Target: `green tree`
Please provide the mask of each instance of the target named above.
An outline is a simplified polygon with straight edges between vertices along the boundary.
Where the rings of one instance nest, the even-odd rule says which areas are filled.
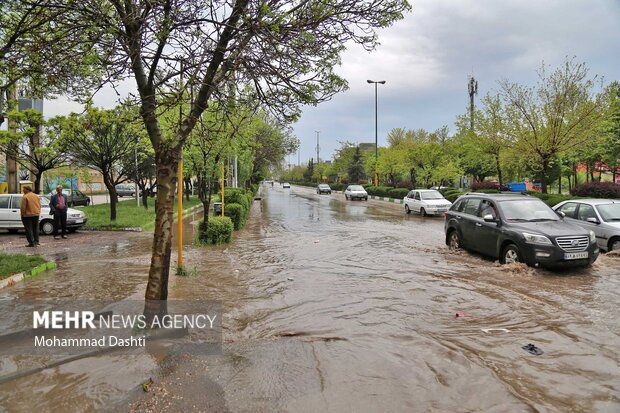
[[[547,193],[547,185],[554,161],[564,152],[578,147],[589,141],[600,116],[601,98],[594,93],[595,79],[588,76],[589,71],[584,63],[576,63],[574,59],[567,59],[563,65],[549,74],[547,66],[543,64],[539,72],[539,81],[536,87],[527,87],[505,80],[501,82],[502,93],[507,105],[507,118],[511,120],[510,133],[516,135],[518,147],[532,156],[538,164],[543,193]]]
[[[25,168],[29,170],[34,176],[34,192],[39,194],[41,189],[41,176],[47,171],[66,164],[68,159],[67,154],[60,142],[60,123],[58,117],[45,122],[42,113],[36,110],[29,109],[21,112],[15,111],[11,112],[7,115],[14,125],[14,130],[0,131],[0,150],[11,155]]]
[[[134,148],[139,137],[131,123],[135,119],[132,112],[123,107],[110,110],[103,110],[92,107],[88,107],[84,115],[72,114],[64,121],[62,138],[63,144],[74,163],[95,169],[102,174],[104,183],[110,195],[110,221],[116,220],[116,205],[119,201],[115,186],[128,180],[128,171],[124,169],[126,165],[123,161],[134,154]]]
[[[348,183],[359,183],[365,178],[364,167],[361,151],[359,146],[355,146],[347,172],[348,174]]]

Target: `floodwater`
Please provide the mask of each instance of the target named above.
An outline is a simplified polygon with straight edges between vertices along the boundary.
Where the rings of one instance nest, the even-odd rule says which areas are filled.
[[[342,412],[461,412],[470,411],[501,412],[620,412],[620,322],[616,312],[620,303],[620,255],[602,255],[592,268],[556,273],[521,266],[502,266],[481,256],[449,251],[443,242],[443,219],[405,215],[401,206],[378,201],[345,201],[342,194],[317,195],[309,188],[263,187],[261,202],[255,202],[250,221],[230,245],[204,249],[185,244],[185,264],[193,277],[171,277],[170,299],[220,299],[224,310],[224,347],[221,355],[166,357],[156,353],[140,356],[112,355],[75,361],[0,384],[0,404],[5,411],[41,410],[48,411],[121,411]],[[76,235],[90,238],[81,254],[56,251],[60,267],[49,274],[0,291],[0,300],[12,302],[16,311],[21,311],[20,299],[50,296],[123,299],[143,296],[150,249],[150,234]],[[7,358],[0,365],[0,375],[12,372],[33,361]],[[540,356],[530,354],[521,348],[531,343],[545,352]],[[156,383],[147,395],[139,385],[151,376]],[[191,240],[191,224],[184,237]]]

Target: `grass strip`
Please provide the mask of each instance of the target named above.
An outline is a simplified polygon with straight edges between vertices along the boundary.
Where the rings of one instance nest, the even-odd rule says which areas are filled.
[[[153,229],[155,224],[155,208],[153,199],[149,199],[149,208],[145,209],[142,205],[137,206],[135,201],[125,201],[117,203],[117,218],[114,222],[110,220],[110,204],[95,205],[82,208],[88,219],[85,229],[111,230],[121,230],[127,228],[139,228],[146,231]],[[190,197],[189,203],[184,197],[183,204],[183,211],[201,204],[198,196]],[[176,217],[177,203],[175,199],[174,206],[175,217]]]
[[[46,260],[38,256],[33,255],[15,254],[0,253],[0,279],[3,279],[17,273],[28,272],[47,262]]]

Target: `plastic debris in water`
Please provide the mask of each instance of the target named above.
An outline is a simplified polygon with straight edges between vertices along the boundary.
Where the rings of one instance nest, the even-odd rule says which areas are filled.
[[[463,313],[457,313],[456,312],[455,317],[459,318],[457,317],[472,317],[472,315],[471,314]]]
[[[148,378],[150,379],[146,382],[142,384],[143,391],[145,392],[149,392],[150,390],[150,388],[153,383],[153,382],[152,378]]]
[[[540,355],[544,354],[544,353],[541,349],[530,343],[530,344],[521,347],[524,349],[524,350],[533,355],[539,356]]]
[[[488,328],[484,329],[481,329],[482,331],[486,333],[498,332],[502,332],[506,333],[511,331],[510,330],[505,328]]]
[[[289,277],[287,278],[289,281],[293,281],[295,279],[293,277]]]

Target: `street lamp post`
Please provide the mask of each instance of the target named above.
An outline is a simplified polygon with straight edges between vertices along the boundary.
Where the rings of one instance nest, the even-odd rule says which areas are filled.
[[[377,84],[384,84],[387,82],[384,80],[378,81],[368,80],[367,79],[367,83],[374,84],[375,88],[375,187],[378,187],[378,175],[377,171],[378,157],[378,108],[377,101],[378,103],[377,94]]]

